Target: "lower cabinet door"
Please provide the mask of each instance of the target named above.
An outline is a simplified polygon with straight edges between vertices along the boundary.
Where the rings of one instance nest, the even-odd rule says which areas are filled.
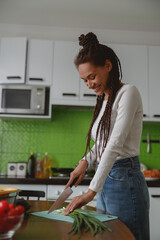
[[[159,240],[160,238],[160,189],[158,186],[157,188],[153,187],[154,188],[149,188],[150,202],[150,239],[153,240]]]

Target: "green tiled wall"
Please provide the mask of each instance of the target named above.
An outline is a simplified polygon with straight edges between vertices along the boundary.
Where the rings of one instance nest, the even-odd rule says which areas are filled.
[[[75,164],[80,160],[84,153],[86,141],[86,137],[89,126],[92,116],[92,111],[83,109],[76,107],[76,109],[68,108],[54,107],[52,116],[52,120],[47,121],[39,120],[0,120],[0,172],[5,172],[7,169],[7,162],[27,162],[31,151],[35,153],[39,152],[43,153],[48,152],[51,159],[52,166],[59,167],[75,167]]]
[[[31,151],[35,153],[39,152],[43,153],[48,151],[52,161],[52,166],[61,167],[75,167],[75,165],[81,158],[85,150],[86,136],[92,116],[92,110],[90,109],[85,110],[80,108],[72,109],[73,108],[55,107],[54,105],[52,120],[48,121],[36,120],[0,120],[0,172],[5,172],[7,169],[7,162],[27,162]],[[150,168],[160,168],[160,144],[156,143],[151,143],[151,153],[147,153],[147,144],[141,142],[141,148],[140,161],[145,164]],[[151,139],[156,140],[160,140],[160,123],[143,123],[143,130],[142,139],[147,139],[147,133],[150,133]]]
[[[146,164],[149,169],[151,169],[155,168],[160,169],[160,143],[151,143],[150,146],[150,153],[147,153],[147,143],[143,143],[141,140],[140,157],[140,161],[145,164]],[[147,133],[151,134],[150,135],[150,139],[153,140],[160,140],[160,122],[151,122],[153,123],[148,122],[144,122],[143,125],[142,140],[147,140]]]

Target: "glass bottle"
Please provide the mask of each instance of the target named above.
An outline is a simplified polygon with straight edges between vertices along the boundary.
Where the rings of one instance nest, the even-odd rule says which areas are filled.
[[[42,157],[40,151],[38,154],[37,152],[36,164],[35,177],[38,178],[42,178]]]
[[[30,154],[29,160],[28,158],[27,169],[27,177],[34,178],[35,176],[35,170],[36,160],[32,151]]]
[[[45,155],[42,161],[42,167],[43,175],[42,173],[44,179],[45,178],[49,178],[50,176],[50,170],[51,166],[50,163],[50,159],[48,155],[48,152],[45,152]]]

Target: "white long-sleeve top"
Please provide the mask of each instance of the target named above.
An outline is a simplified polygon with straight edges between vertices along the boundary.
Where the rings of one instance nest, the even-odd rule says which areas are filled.
[[[99,161],[99,165],[97,170],[88,188],[96,192],[101,193],[103,186],[108,175],[113,165],[116,160],[135,156],[139,156],[140,143],[142,128],[143,111],[141,98],[139,93],[136,87],[128,84],[124,84],[117,93],[115,100],[112,107],[111,118],[111,122],[109,138],[105,149],[102,155],[100,161],[98,156],[96,160],[95,144],[85,158],[88,162],[89,165],[95,161]],[[100,120],[102,116],[106,106],[108,100],[104,100],[103,104],[98,117],[97,118],[92,129],[92,137],[95,142],[96,136],[96,131]],[[90,153],[93,156],[90,159]],[[97,141],[97,145],[100,143]]]

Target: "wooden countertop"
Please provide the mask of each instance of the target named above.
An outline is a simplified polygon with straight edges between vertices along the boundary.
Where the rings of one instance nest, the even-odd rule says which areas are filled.
[[[0,184],[35,184],[39,185],[37,184],[43,185],[41,184],[48,185],[66,185],[69,179],[69,177],[53,177],[49,179],[45,179],[27,178],[19,178],[13,177],[15,178],[5,177],[0,177]],[[160,179],[156,180],[146,181],[148,187],[160,187]],[[92,178],[90,177],[85,177],[80,184],[81,185],[89,185]]]
[[[69,231],[71,227],[71,223],[70,223],[42,218],[28,214],[31,212],[34,212],[48,210],[53,202],[49,201],[30,201],[32,200],[28,201],[31,206],[31,207],[25,218],[21,227],[16,233],[14,237],[14,240],[46,240],[78,240],[78,235],[74,235],[68,234]],[[120,221],[121,220],[116,219],[114,220],[108,221],[106,222],[108,226],[112,229],[112,232],[105,231],[102,233],[97,234],[94,238],[90,232],[84,233],[86,232],[82,232],[81,240],[95,240],[93,239],[101,240],[106,240],[104,239],[111,240],[135,240],[134,236],[132,234],[128,228]],[[95,208],[87,206],[86,205],[85,209],[95,210]],[[64,203],[65,207],[67,203]]]

